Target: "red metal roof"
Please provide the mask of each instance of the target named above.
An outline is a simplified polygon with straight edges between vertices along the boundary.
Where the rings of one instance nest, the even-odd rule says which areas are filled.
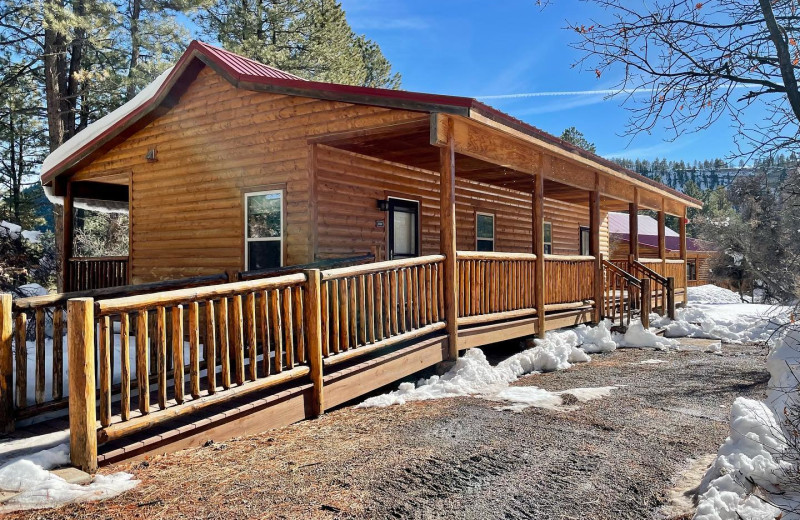
[[[390,100],[398,107],[405,107],[408,103],[421,105],[411,109],[437,111],[445,111],[449,108],[468,116],[471,109],[528,134],[556,145],[566,151],[574,153],[681,198],[697,204],[702,202],[560,139],[512,116],[473,98],[310,81],[203,42],[194,40],[181,57],[164,83],[150,99],[112,122],[112,126],[93,132],[97,135],[66,153],[61,153],[57,164],[43,168],[41,175],[43,183],[48,183],[56,176],[86,157],[97,147],[118,135],[145,113],[155,109],[186,69],[189,62],[196,58],[204,58],[223,71],[235,81],[295,89],[299,94],[324,93],[326,98],[356,103],[380,105],[380,100]],[[70,141],[61,146],[69,146]]]
[[[294,75],[217,47],[198,41],[193,41],[187,51],[195,47],[204,51],[204,54],[211,58],[220,66],[226,69],[228,73],[240,80],[244,78],[263,78],[282,79],[298,81],[306,81],[302,78]]]

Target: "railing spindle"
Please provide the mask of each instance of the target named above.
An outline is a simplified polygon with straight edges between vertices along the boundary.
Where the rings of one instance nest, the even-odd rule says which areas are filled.
[[[175,399],[178,404],[184,403],[184,341],[183,318],[183,305],[176,305],[171,311],[172,348],[173,374]]]

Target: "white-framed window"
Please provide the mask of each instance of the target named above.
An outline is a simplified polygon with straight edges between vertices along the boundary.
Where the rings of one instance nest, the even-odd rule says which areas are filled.
[[[544,244],[544,254],[552,254],[552,223],[548,222],[544,222],[543,224],[544,230],[543,228]]]
[[[245,264],[246,270],[258,270],[282,266],[283,258],[284,213],[283,206],[283,191],[279,190],[245,193]]]
[[[476,251],[495,251],[495,214],[477,212],[475,217],[476,247]]]

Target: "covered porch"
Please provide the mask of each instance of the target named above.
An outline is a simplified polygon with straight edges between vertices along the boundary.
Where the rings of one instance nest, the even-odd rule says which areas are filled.
[[[453,301],[444,306],[452,311],[448,333],[454,338],[459,330],[487,325],[499,341],[533,330],[543,336],[548,315],[558,314],[577,323],[610,317],[626,325],[634,314],[649,319],[642,306],[666,314],[685,298],[686,280],[686,207],[697,205],[658,183],[634,174],[621,172],[616,165],[599,163],[596,158],[546,134],[531,136],[530,127],[520,124],[522,130],[473,113],[468,117],[453,114],[437,113],[419,120],[369,129],[326,135],[309,140],[312,146],[330,147],[422,170],[439,172],[439,254],[444,257],[442,279],[444,296],[454,295]],[[456,183],[459,178],[516,192],[516,196],[530,201],[530,206],[519,208],[519,217],[529,220],[529,235],[517,231],[513,247],[483,251],[463,250],[467,224],[456,203]],[[656,211],[660,228],[659,259],[640,257],[638,247],[632,247],[626,261],[608,261],[608,230],[603,217],[610,211],[628,211],[635,236],[637,215],[644,210]],[[552,255],[552,226],[544,221],[545,200],[582,208],[589,225],[574,237],[574,251]],[[667,258],[664,242],[666,215],[679,217],[681,250],[679,258]],[[497,327],[496,323],[513,321],[521,327]],[[453,344],[471,345],[463,339]],[[647,303],[641,303],[646,290]]]
[[[77,222],[76,213],[81,210],[123,213],[128,213],[130,205],[130,175],[125,172],[84,178],[80,175],[75,175],[68,178],[60,178],[53,185],[53,198],[61,203],[63,209],[61,221],[62,229],[60,248],[61,252],[59,286],[60,292],[88,291],[128,285],[130,281],[129,264],[130,253],[120,256],[86,256],[76,253],[75,240]]]

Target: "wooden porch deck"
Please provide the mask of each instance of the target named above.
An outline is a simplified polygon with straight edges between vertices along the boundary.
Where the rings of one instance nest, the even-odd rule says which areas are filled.
[[[597,320],[597,314],[616,318],[643,306],[645,291],[625,289],[596,298],[596,282],[609,287],[609,270],[596,271],[596,257],[545,255],[532,254],[457,252],[457,285],[450,295],[443,275],[446,256],[436,255],[325,270],[310,269],[301,273],[113,298],[76,298],[64,302],[32,308],[35,351],[32,379],[26,367],[28,326],[24,312],[12,312],[10,297],[4,294],[0,317],[0,374],[3,420],[6,429],[22,421],[63,408],[67,401],[62,382],[64,349],[67,354],[72,462],[85,469],[157,451],[168,451],[249,432],[260,431],[315,416],[391,382],[450,358],[463,350]],[[536,265],[543,266],[545,283],[538,290],[542,303],[537,305]],[[448,299],[456,305],[456,322],[451,330],[447,321]],[[48,345],[45,332],[48,314],[53,316],[54,341]],[[46,384],[47,357],[52,358],[52,384]],[[29,404],[29,382],[34,386],[35,404]],[[456,343],[450,344],[454,328]]]

